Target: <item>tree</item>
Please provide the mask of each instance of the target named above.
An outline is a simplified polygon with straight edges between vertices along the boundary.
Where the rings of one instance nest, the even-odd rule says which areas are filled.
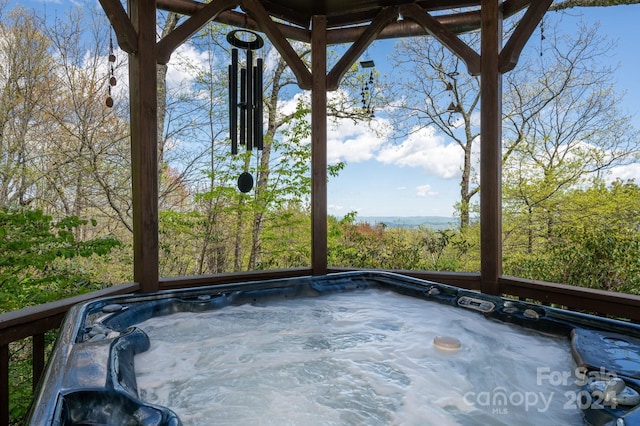
[[[200,247],[197,273],[249,269],[271,264],[272,260],[261,260],[265,254],[262,243],[263,233],[273,235],[271,230],[281,222],[266,223],[265,218],[274,216],[274,212],[307,202],[310,191],[309,99],[306,95],[299,96],[296,81],[286,63],[267,42],[259,54],[265,58],[264,94],[265,128],[263,150],[231,156],[227,129],[227,65],[230,59],[230,45],[225,41],[226,27],[211,23],[191,39],[186,50],[206,53],[207,65],[187,61],[181,63],[179,54],[175,53],[172,63],[191,73],[194,79],[174,92],[167,87],[163,142],[189,137],[189,149],[179,158],[180,170],[176,175],[196,203],[179,209],[186,214],[189,208],[197,208],[198,216],[183,216],[184,220],[197,225],[199,238],[190,239]],[[237,176],[244,171],[250,171],[255,177],[255,188],[248,194],[241,194],[235,189]],[[183,250],[172,243],[180,238],[170,238],[168,243],[161,245],[168,250]],[[175,215],[166,213],[163,217],[172,217],[171,227],[177,224]],[[339,164],[330,168],[331,173],[337,172],[343,165]],[[165,161],[171,151],[168,148],[163,150]],[[310,53],[302,49],[299,54],[304,58]],[[296,106],[284,111],[285,104]],[[352,118],[363,116],[359,110]],[[173,144],[162,142],[167,147]]]
[[[55,69],[56,87],[49,93],[47,115],[49,126],[48,131],[40,137],[47,149],[44,167],[46,178],[41,186],[39,198],[61,210],[67,215],[83,216],[92,215],[113,229],[119,225],[124,225],[122,236],[126,237],[131,227],[129,131],[126,120],[118,115],[122,107],[110,108],[105,105],[109,80],[106,54],[109,30],[103,16],[87,15],[78,8],[69,11],[65,18],[56,18],[47,25],[42,22],[46,38],[51,41],[52,54],[58,59]],[[120,67],[122,62],[113,66]]]
[[[562,36],[554,31],[549,37],[542,58],[530,59],[521,64],[520,72],[506,75],[508,94],[505,98],[505,141],[503,179],[503,200],[505,220],[505,244],[508,249],[517,249],[524,236],[526,252],[532,253],[538,243],[545,244],[552,236],[554,229],[565,221],[565,211],[572,207],[564,202],[565,194],[576,188],[587,187],[603,178],[612,167],[634,161],[640,151],[639,139],[640,133],[631,126],[630,119],[619,108],[619,97],[616,93],[611,79],[612,70],[599,64],[599,60],[610,48],[610,44],[597,35],[597,28],[582,28],[572,37]],[[526,75],[537,77],[522,78]]]
[[[419,37],[398,41],[393,56],[394,64],[407,72],[395,73],[402,76],[397,81],[402,98],[398,107],[400,113],[393,117],[401,137],[424,128],[433,127],[457,144],[462,150],[463,161],[461,166],[459,211],[461,228],[466,228],[470,222],[470,205],[472,197],[477,194],[480,188],[474,174],[474,161],[473,154],[480,135],[475,116],[479,111],[480,103],[479,78],[469,75],[463,63],[431,37]],[[471,44],[477,43],[477,37],[471,36],[464,39]]]
[[[7,18],[0,21],[0,58],[0,79],[1,83],[0,92],[0,205],[27,205],[40,195],[33,192],[33,185],[44,178],[46,172],[35,165],[42,161],[44,152],[37,142],[47,127],[45,113],[46,107],[45,100],[55,87],[54,62],[48,51],[50,43],[42,33],[36,17],[26,9],[18,8],[12,11]]]
[[[612,70],[599,64],[598,58],[606,54],[611,45],[598,36],[596,28],[581,27],[574,36],[560,34],[557,28],[547,28],[542,58],[538,53],[523,56],[515,70],[504,75],[503,114],[503,131],[505,143],[503,149],[503,163],[508,164],[510,156],[534,149],[547,150],[553,161],[575,159],[576,155],[582,156],[582,166],[575,168],[572,183],[589,173],[597,173],[622,162],[630,160],[636,151],[633,141],[635,136],[628,117],[616,107],[619,97],[614,91],[611,78]],[[393,58],[399,77],[396,84],[401,95],[398,107],[402,113],[395,117],[401,136],[426,128],[433,128],[461,147],[462,153],[459,212],[461,229],[469,226],[472,198],[481,190],[473,168],[476,160],[473,156],[480,134],[479,123],[473,119],[479,108],[479,78],[468,75],[458,59],[430,36],[399,41]],[[472,36],[463,36],[472,47],[476,42]]]

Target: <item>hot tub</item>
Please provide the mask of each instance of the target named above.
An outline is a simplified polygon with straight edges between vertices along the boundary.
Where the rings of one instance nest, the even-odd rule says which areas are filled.
[[[310,424],[562,424],[625,425],[640,424],[640,328],[635,325],[472,292],[441,284],[382,272],[357,272],[227,285],[100,299],[74,307],[66,318],[30,412],[28,425],[53,425]]]

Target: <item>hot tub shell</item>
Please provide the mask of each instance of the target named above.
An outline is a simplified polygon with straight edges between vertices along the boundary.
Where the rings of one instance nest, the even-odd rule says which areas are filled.
[[[497,320],[548,333],[564,336],[571,340],[571,348],[576,364],[594,379],[607,380],[597,375],[612,375],[623,380],[629,391],[640,391],[640,329],[637,325],[473,292],[442,284],[390,273],[376,272],[351,272],[319,276],[262,281],[105,298],[74,306],[67,315],[32,406],[27,423],[31,425],[115,424],[182,425],[179,417],[168,408],[147,403],[139,398],[135,375],[134,355],[149,349],[149,337],[135,325],[155,316],[168,315],[178,312],[199,312],[272,299],[312,297],[333,292],[353,292],[356,298],[358,289],[379,288],[418,298],[474,311],[490,320]],[[640,405],[600,404],[595,398],[583,407],[584,423],[594,425],[617,424],[640,424]],[[592,381],[585,384],[585,392],[591,392]]]

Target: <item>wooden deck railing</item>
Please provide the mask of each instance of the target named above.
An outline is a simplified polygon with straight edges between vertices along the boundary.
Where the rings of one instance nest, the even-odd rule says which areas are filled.
[[[68,309],[75,304],[84,302],[100,297],[137,292],[139,287],[138,283],[127,283],[75,297],[28,308],[0,315],[0,425],[7,425],[9,421],[9,381],[10,361],[9,344],[23,339],[32,338],[32,369],[33,383],[35,388],[45,368],[45,332],[59,327]],[[624,294],[509,277],[502,277],[500,283],[501,293],[517,298],[535,301],[545,304],[553,304],[576,310],[628,319],[633,322],[640,322],[640,296]],[[298,269],[215,275],[209,276],[171,278],[161,280],[160,288],[164,290],[239,282],[252,281],[310,275],[311,269]],[[419,278],[444,283],[471,290],[477,290],[481,287],[479,274],[449,273],[414,271],[392,271]],[[334,268],[328,272],[342,272],[354,269]]]

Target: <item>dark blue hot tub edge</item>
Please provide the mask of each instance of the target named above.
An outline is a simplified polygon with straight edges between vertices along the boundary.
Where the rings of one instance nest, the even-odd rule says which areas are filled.
[[[148,336],[134,325],[152,317],[180,312],[201,312],[232,305],[260,302],[275,298],[296,298],[368,288],[378,288],[475,311],[490,319],[513,323],[524,327],[571,338],[575,361],[592,369],[598,366],[622,378],[630,389],[640,390],[640,372],[615,371],[616,360],[606,358],[609,333],[623,333],[625,342],[639,347],[637,364],[640,365],[640,327],[620,321],[596,317],[473,292],[442,284],[391,273],[360,271],[309,277],[302,277],[224,285],[140,295],[115,296],[90,302],[74,307],[66,318],[31,411],[28,424],[36,425],[111,424],[102,422],[118,414],[133,424],[177,426],[181,424],[178,416],[166,407],[159,407],[139,400],[135,376],[134,357],[149,348]],[[598,425],[613,424],[640,425],[640,411],[637,407],[613,407],[589,401],[582,413],[587,424]],[[598,350],[591,349],[588,343],[598,341]],[[108,357],[108,362],[97,361]]]
[[[56,420],[53,424],[58,425],[119,425],[140,424],[158,426],[178,426],[182,424],[177,415],[167,408],[145,403],[125,392],[106,389],[84,389],[64,392],[60,394],[54,416]]]
[[[145,332],[137,328],[131,326],[119,336],[88,342],[74,344],[67,359],[76,366],[65,373],[61,382],[50,423],[40,423],[41,420],[32,420],[30,424],[75,425],[121,425],[180,426],[181,422],[177,415],[168,408],[147,403],[139,399],[135,377],[134,358],[136,354],[148,350],[150,342]],[[100,354],[108,353],[108,361],[104,363],[99,362]],[[34,401],[34,407],[38,406],[39,401]],[[40,392],[46,392],[43,388]]]

